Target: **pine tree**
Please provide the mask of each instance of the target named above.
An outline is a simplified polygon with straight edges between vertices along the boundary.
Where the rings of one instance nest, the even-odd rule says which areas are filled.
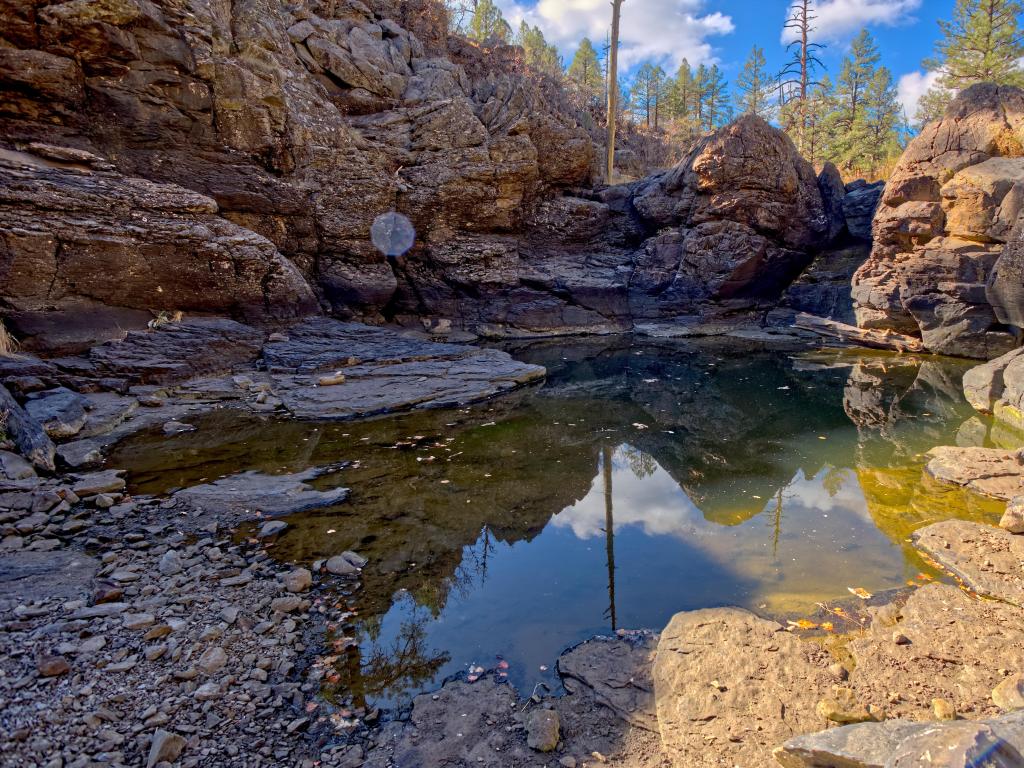
[[[568,78],[576,84],[589,100],[594,101],[600,97],[604,89],[604,78],[597,52],[589,38],[584,38],[580,44],[568,70]]]
[[[755,114],[767,120],[771,118],[774,112],[771,96],[771,91],[773,87],[773,80],[766,70],[766,61],[763,48],[754,46],[736,82],[737,89],[736,106],[739,111],[744,114]]]
[[[561,58],[555,46],[549,45],[539,27],[530,27],[524,20],[520,26],[516,41],[516,44],[523,48],[526,65],[535,71],[557,77],[562,75],[563,71]]]
[[[658,124],[664,91],[665,74],[661,67],[645,62],[637,72],[632,90],[633,97],[631,101],[634,110],[640,119],[644,121],[648,128],[658,128]]]
[[[717,65],[713,65],[707,72],[704,90],[704,120],[703,127],[707,130],[712,130],[725,124],[730,118],[732,113],[728,97],[728,85],[723,74]]]
[[[865,92],[875,76],[876,69],[880,60],[880,55],[874,41],[866,29],[862,30],[852,42],[850,54],[843,60],[837,85],[837,96],[840,102],[842,113],[840,119],[846,129],[850,129],[858,119]]]
[[[1024,72],[1017,63],[1024,55],[1024,37],[1019,20],[1024,10],[1024,4],[1015,0],[957,0],[952,21],[939,21],[942,38],[936,45],[936,56],[923,62],[926,69],[939,73],[938,81],[922,100],[917,119],[922,122],[939,117],[950,99],[960,90],[980,82],[992,82],[1002,85],[1024,85]]]
[[[475,8],[468,24],[467,37],[481,44],[496,42],[508,44],[512,36],[512,30],[499,9],[492,0],[477,0]]]

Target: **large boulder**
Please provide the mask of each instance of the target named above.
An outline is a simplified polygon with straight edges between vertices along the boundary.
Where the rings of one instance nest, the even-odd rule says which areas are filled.
[[[1012,284],[1017,257],[1011,251],[1002,270],[997,266],[1024,207],[1024,89],[983,84],[966,89],[949,107],[943,119],[927,126],[907,149],[887,185],[874,220],[874,246],[870,260],[855,275],[853,291],[859,325],[919,335],[932,352],[991,360],[1018,345],[1016,336],[1005,327],[1016,318],[1017,287]]]
[[[639,185],[632,202],[640,217],[657,236],[647,242],[635,260],[630,301],[635,317],[653,317],[683,314],[706,302],[726,302],[735,306],[776,299],[810,261],[812,251],[825,243],[833,233],[832,220],[825,207],[816,175],[786,135],[756,116],[745,116],[699,142],[678,166]]]

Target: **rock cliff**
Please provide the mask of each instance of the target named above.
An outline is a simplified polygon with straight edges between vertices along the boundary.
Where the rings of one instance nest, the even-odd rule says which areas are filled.
[[[1021,215],[1024,205],[1024,90],[984,84],[967,89],[951,104],[943,119],[927,126],[909,146],[888,183],[874,222],[874,248],[870,259],[855,275],[853,292],[858,322],[862,327],[887,329],[921,336],[929,350],[939,353],[986,359],[997,357],[1018,345],[1021,314],[1019,275]]]
[[[860,238],[871,195],[818,180],[784,134],[749,116],[704,139],[672,170],[629,185],[593,190],[595,147],[556,85],[523,71],[518,48],[481,49],[447,33],[431,1],[303,0],[288,6],[263,0],[71,0],[0,0],[6,24],[0,36],[0,313],[36,348],[74,349],[145,323],[155,311],[226,315],[249,322],[284,320],[318,312],[489,335],[518,335],[629,330],[635,322],[769,308],[826,243],[844,233]],[[409,252],[388,258],[371,243],[370,230],[377,217],[392,210],[409,218],[416,234]]]

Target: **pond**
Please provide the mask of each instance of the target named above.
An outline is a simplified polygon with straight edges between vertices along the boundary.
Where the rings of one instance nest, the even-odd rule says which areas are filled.
[[[960,393],[963,362],[862,353],[768,351],[734,341],[652,343],[618,337],[577,342],[538,343],[511,350],[518,358],[548,367],[547,383],[480,406],[353,423],[305,423],[220,410],[197,421],[198,432],[175,437],[143,433],[120,447],[110,463],[128,469],[132,492],[160,494],[244,470],[284,473],[349,461],[336,480],[352,490],[347,503],[291,518],[289,529],[270,550],[275,557],[304,565],[352,548],[368,558],[351,625],[338,630],[356,639],[338,661],[333,684],[367,706],[399,707],[450,675],[505,662],[510,680],[526,695],[541,681],[556,689],[555,661],[562,650],[589,637],[625,628],[660,628],[679,610],[735,604],[784,621],[820,613],[820,604],[851,598],[851,588],[874,593],[940,577],[907,541],[913,529],[951,516],[995,522],[1002,505],[932,482],[923,474],[924,452],[939,444],[988,444],[992,426],[973,412]]]

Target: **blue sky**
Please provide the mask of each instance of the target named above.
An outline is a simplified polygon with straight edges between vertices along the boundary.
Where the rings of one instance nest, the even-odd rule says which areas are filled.
[[[781,69],[787,59],[782,29],[789,12],[790,0],[625,0],[623,7],[622,49],[625,66],[634,68],[638,62],[650,59],[673,71],[684,56],[693,64],[717,63],[731,80],[737,75],[753,44],[764,48],[771,71]],[[901,97],[911,117],[919,97],[931,82],[920,62],[931,54],[939,33],[937,19],[950,17],[956,0],[818,0],[818,36],[828,46],[821,56],[834,80],[851,39],[866,25],[877,41],[883,63],[890,68],[900,85]],[[605,38],[610,20],[609,0],[495,0],[515,27],[522,18],[541,27],[550,41],[557,44],[568,62],[582,36],[590,36],[596,44]]]

